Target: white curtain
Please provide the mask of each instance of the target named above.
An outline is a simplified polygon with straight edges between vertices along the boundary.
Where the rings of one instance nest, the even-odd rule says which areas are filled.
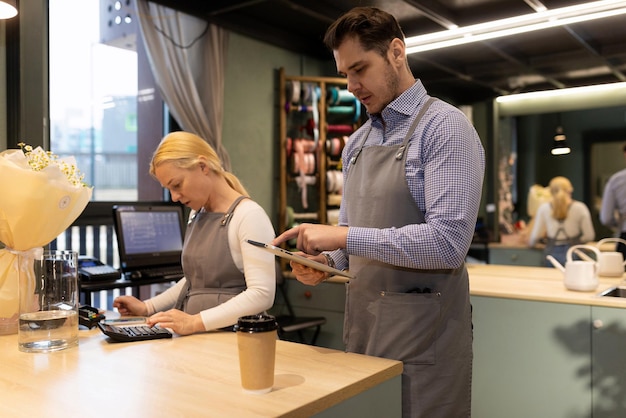
[[[230,171],[230,160],[226,151],[222,144],[222,136],[224,81],[228,40],[228,32],[201,19],[153,3],[146,0],[137,0],[137,16],[156,83],[171,113],[183,130],[192,132],[204,138],[216,151],[222,160],[225,169]]]

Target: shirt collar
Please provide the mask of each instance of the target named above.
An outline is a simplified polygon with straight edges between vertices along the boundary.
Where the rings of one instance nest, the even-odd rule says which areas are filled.
[[[418,78],[413,85],[402,93],[385,107],[380,114],[367,114],[373,122],[377,122],[381,123],[383,119],[387,121],[396,119],[400,116],[410,116],[414,114],[416,108],[420,105],[427,94],[426,90],[422,83]]]

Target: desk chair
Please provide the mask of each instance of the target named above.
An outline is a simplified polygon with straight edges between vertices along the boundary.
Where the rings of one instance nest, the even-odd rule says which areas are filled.
[[[288,310],[286,314],[275,315],[278,326],[278,335],[280,339],[285,339],[286,334],[297,333],[299,342],[307,344],[303,331],[310,328],[315,328],[314,334],[308,344],[315,345],[318,336],[322,327],[327,321],[325,317],[300,317],[296,315],[289,300],[285,280],[280,263],[277,263],[276,270],[276,275],[277,289],[284,302],[284,307]]]

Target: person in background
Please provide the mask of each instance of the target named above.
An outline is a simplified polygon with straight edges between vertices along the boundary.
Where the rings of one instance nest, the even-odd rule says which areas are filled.
[[[403,362],[402,389],[403,417],[466,417],[471,415],[472,329],[467,267],[465,261],[474,233],[481,196],[485,163],[484,149],[473,126],[458,108],[429,96],[422,83],[414,78],[408,64],[403,32],[393,16],[377,8],[357,7],[343,15],[328,28],[324,41],[334,55],[338,73],[347,78],[347,87],[366,108],[369,118],[350,138],[342,154],[344,186],[338,226],[305,223],[284,232],[272,242],[275,246],[295,237],[299,251],[307,257],[340,269],[348,268],[355,276],[347,285],[344,336],[347,351],[399,360]],[[301,283],[316,285],[329,278],[327,273],[291,262],[293,272]]]
[[[600,216],[600,222],[604,225],[612,229],[616,230],[616,236],[626,240],[626,168],[617,172],[610,177],[605,187],[603,195]],[[626,247],[623,243],[619,242],[616,249],[617,251],[622,253],[626,261]],[[626,160],[626,144],[623,147],[624,156]]]
[[[239,317],[261,313],[273,305],[275,293],[276,265],[274,256],[248,244],[247,239],[267,242],[275,237],[274,229],[268,216],[258,204],[249,198],[246,191],[236,176],[224,170],[218,156],[208,143],[194,134],[185,132],[173,132],[164,137],[155,152],[150,165],[150,174],[169,190],[173,201],[178,201],[192,209],[185,236],[182,257],[182,264],[185,277],[164,292],[143,302],[132,296],[120,296],[115,299],[113,305],[123,315],[149,316],[146,323],[150,326],[158,324],[181,335],[220,329],[234,325]]]
[[[565,265],[567,251],[570,246],[595,240],[595,233],[589,209],[583,202],[577,201],[572,198],[573,186],[566,177],[558,176],[551,179],[549,186],[551,201],[543,203],[538,207],[534,220],[534,224],[529,237],[528,243],[530,247],[534,246],[541,240],[545,240],[544,256],[552,255],[561,265]],[[545,258],[545,266],[553,265]]]

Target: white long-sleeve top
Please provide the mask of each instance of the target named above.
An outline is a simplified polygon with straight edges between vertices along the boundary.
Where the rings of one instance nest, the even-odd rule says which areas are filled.
[[[246,282],[246,290],[218,306],[200,312],[202,320],[207,331],[236,324],[238,317],[256,314],[270,308],[274,302],[276,283],[276,265],[274,255],[246,242],[247,239],[263,242],[271,242],[276,235],[270,220],[262,207],[250,199],[244,199],[237,207],[228,225],[228,243],[234,264],[243,272]],[[164,292],[145,301],[149,315],[170,309],[174,307],[187,279],[183,278]]]
[[[579,201],[572,201],[566,219],[561,223],[552,216],[552,208],[549,202],[541,204],[537,210],[534,220],[534,225],[529,238],[529,246],[533,246],[541,239],[545,237],[552,238],[563,241],[580,236],[579,240],[583,243],[591,241],[595,238],[595,233],[589,209],[585,204]],[[557,232],[561,226],[566,234],[560,233],[557,237]]]

